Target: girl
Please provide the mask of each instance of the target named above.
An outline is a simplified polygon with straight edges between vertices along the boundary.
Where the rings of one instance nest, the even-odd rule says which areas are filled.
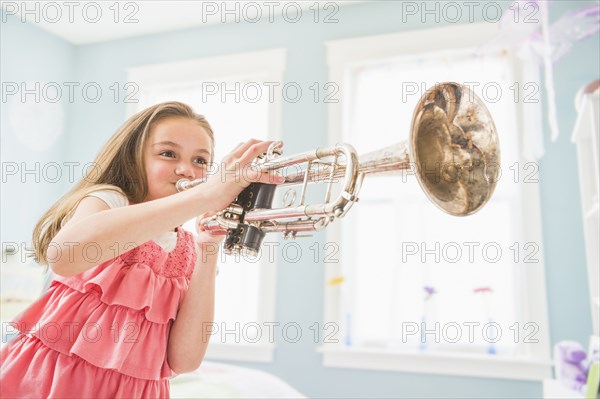
[[[46,212],[35,227],[33,241],[36,258],[40,263],[48,264],[56,276],[48,291],[11,323],[21,334],[1,349],[0,393],[2,397],[69,398],[162,398],[169,397],[169,377],[199,368],[208,344],[208,325],[213,322],[214,294],[217,255],[206,249],[220,243],[223,238],[200,231],[196,238],[181,228],[181,224],[194,217],[225,209],[250,182],[279,183],[283,178],[269,174],[244,173],[243,169],[268,148],[270,143],[254,140],[239,144],[221,163],[220,170],[205,183],[179,194],[174,185],[180,178],[195,179],[204,177],[213,156],[214,140],[212,129],[206,120],[183,103],[169,102],[153,106],[131,117],[108,142],[94,162],[97,167]]]

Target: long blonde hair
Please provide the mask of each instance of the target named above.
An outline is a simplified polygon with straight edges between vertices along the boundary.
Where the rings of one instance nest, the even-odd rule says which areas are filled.
[[[94,168],[88,168],[85,176],[68,192],[59,199],[40,219],[37,223],[32,234],[33,255],[37,263],[47,264],[47,249],[50,243],[74,211],[82,199],[90,193],[99,189],[110,189],[124,194],[131,203],[141,203],[146,197],[148,192],[147,177],[145,172],[143,155],[145,146],[152,128],[162,119],[173,117],[178,117],[190,119],[197,121],[210,137],[212,145],[211,154],[211,162],[214,151],[214,134],[210,125],[204,117],[194,112],[188,105],[178,102],[165,102],[150,107],[132,116],[124,124],[109,140],[97,156],[93,164]]]

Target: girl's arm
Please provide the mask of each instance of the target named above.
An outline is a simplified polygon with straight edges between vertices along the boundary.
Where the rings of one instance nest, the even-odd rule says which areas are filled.
[[[100,199],[93,197],[87,197],[82,200],[73,216],[54,238],[48,248],[47,254],[48,262],[54,273],[64,276],[76,275],[105,261],[114,258],[130,249],[154,238],[163,232],[168,231],[200,214],[212,209],[214,205],[210,194],[198,187],[161,199],[119,208],[111,209]]]
[[[216,275],[218,255],[218,241],[212,242],[198,243],[200,251],[194,272],[191,277],[189,287],[171,329],[167,349],[167,361],[171,369],[178,374],[189,372],[197,369],[203,360],[208,344],[212,329],[214,318],[215,279]]]
[[[282,182],[268,173],[248,179],[249,175],[244,169],[260,154],[266,151],[271,142],[263,142],[256,140],[251,140],[240,145],[223,159],[219,173],[212,177],[205,183],[189,190],[156,200],[110,210],[99,198],[87,197],[80,202],[73,216],[53,239],[47,250],[48,262],[54,273],[64,276],[73,276],[89,269],[100,263],[113,258],[149,240],[166,231],[171,230],[198,215],[206,212],[222,210],[232,202],[242,189],[252,182]]]

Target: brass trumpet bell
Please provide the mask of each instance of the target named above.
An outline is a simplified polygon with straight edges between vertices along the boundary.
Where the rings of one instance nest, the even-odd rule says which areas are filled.
[[[468,87],[455,83],[443,83],[435,86],[426,92],[416,107],[413,117],[409,149],[411,159],[416,167],[417,180],[432,202],[447,213],[457,216],[469,215],[475,213],[485,205],[493,193],[497,182],[497,176],[500,166],[500,152],[497,133],[492,117],[484,104]]]

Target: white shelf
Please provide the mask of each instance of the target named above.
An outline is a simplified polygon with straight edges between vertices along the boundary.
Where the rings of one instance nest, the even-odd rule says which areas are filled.
[[[594,109],[588,105],[598,101],[599,97],[599,91],[597,90],[591,93],[584,93],[582,88],[577,95],[576,108],[578,115],[573,131],[572,140],[574,142],[578,141],[586,137],[590,137],[592,132],[584,125],[587,123],[587,119],[593,116]]]

